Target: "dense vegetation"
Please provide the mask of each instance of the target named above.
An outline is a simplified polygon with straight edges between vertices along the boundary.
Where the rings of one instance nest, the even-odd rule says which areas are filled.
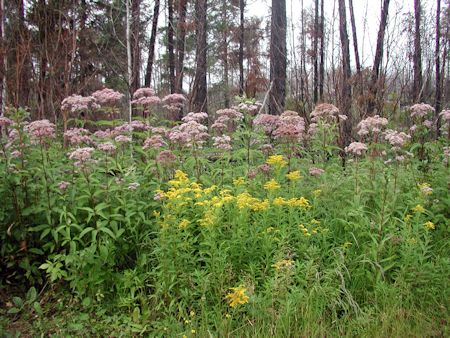
[[[437,140],[432,107],[421,103],[387,117],[371,116],[359,122],[352,132],[355,141],[344,148],[342,123],[346,119],[333,104],[317,105],[307,124],[297,113],[288,110],[279,116],[262,114],[259,103],[241,97],[233,108],[219,110],[215,114],[189,113],[177,124],[162,117],[181,108],[185,99],[177,93],[160,100],[148,89],[140,89],[133,99],[140,116],[129,123],[106,117],[115,115],[112,102],[121,98],[120,94],[106,90],[92,95],[97,101],[74,96],[62,103],[67,111],[96,111],[104,120],[67,120],[69,127],[65,132],[47,120],[29,121],[26,110],[10,108],[0,122],[2,129],[0,161],[0,260],[0,331],[36,334],[121,336],[140,335],[179,337],[208,336],[449,336],[450,305],[450,247],[449,145],[448,141],[449,111],[441,113],[441,136]]]

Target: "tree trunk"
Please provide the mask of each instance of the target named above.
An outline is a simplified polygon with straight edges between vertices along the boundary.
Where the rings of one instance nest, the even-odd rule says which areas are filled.
[[[132,108],[131,104],[132,90],[131,86],[132,80],[132,53],[131,30],[130,15],[131,17],[130,8],[130,0],[126,0],[126,38],[127,61],[127,70],[128,94],[128,117],[129,123],[131,123],[132,117]]]
[[[357,34],[355,20],[354,13],[353,0],[349,0],[350,17],[352,32],[353,43],[355,58],[356,67],[358,78],[358,80],[360,80],[361,66],[358,48]],[[359,83],[360,87],[363,84]]]
[[[168,0],[168,56],[169,76],[170,92],[175,94],[175,67],[174,44],[174,33],[173,0]]]
[[[422,74],[421,45],[420,27],[421,21],[421,4],[420,0],[414,0],[415,25],[414,40],[414,45],[413,68],[414,73],[413,90],[413,102],[421,102],[423,98],[422,92],[423,80]]]
[[[384,40],[385,32],[387,25],[388,14],[389,8],[390,0],[384,0],[383,5],[381,11],[381,19],[377,37],[377,42],[375,55],[374,60],[369,88],[369,93],[368,97],[366,113],[369,114],[373,114],[375,108],[378,95],[378,91],[379,87],[378,83],[381,66],[383,57],[384,49]]]
[[[175,93],[183,93],[183,81],[185,48],[186,28],[187,0],[179,0],[179,18],[178,23],[176,47],[177,51],[176,77],[176,84]]]
[[[244,0],[240,0],[239,2],[240,12],[240,21],[239,42],[239,94],[243,96],[244,90],[244,18],[245,4]]]
[[[145,87],[150,87],[151,83],[153,67],[154,60],[155,44],[157,32],[158,20],[159,16],[160,0],[155,0],[153,15],[152,22],[152,26],[149,46],[148,55],[147,65],[145,79]]]
[[[325,60],[325,49],[324,18],[324,0],[321,0],[321,5],[320,26],[320,57],[319,78],[319,101],[323,102],[324,78],[325,72],[324,66]]]
[[[436,19],[436,31],[435,54],[435,73],[436,71],[435,78],[436,85],[435,104],[435,110],[437,125],[437,136],[441,135],[440,134],[440,122],[439,115],[441,108],[442,91],[441,86],[441,81],[440,58],[440,26],[441,4],[441,0],[437,0]]]
[[[319,27],[319,0],[315,0],[315,8],[314,25],[314,29],[313,52],[314,83],[313,98],[314,103],[315,105],[318,101],[319,72],[318,65],[318,49]]]
[[[286,0],[272,0],[271,30],[270,53],[270,76],[272,87],[269,98],[269,113],[275,115],[281,114],[284,110],[286,85],[287,50],[286,41],[287,22],[286,17]]]
[[[224,26],[223,29],[222,36],[223,50],[222,55],[223,71],[224,93],[224,105],[227,109],[230,105],[229,81],[228,52],[228,12],[227,5],[228,1],[226,0],[222,0],[222,22]]]
[[[351,137],[352,118],[351,107],[351,85],[350,80],[351,76],[350,59],[349,39],[347,29],[346,13],[345,0],[338,0],[339,20],[339,25],[342,59],[342,73],[341,96],[341,102],[340,107],[341,114],[346,114],[347,119],[344,123],[344,133],[343,138],[341,141],[341,148],[343,148],[350,143]]]
[[[206,33],[207,25],[207,0],[196,0],[195,6],[196,20],[197,24],[196,31],[197,40],[196,53],[196,69],[193,87],[192,107],[194,112],[207,112],[207,31]]]
[[[4,21],[4,0],[0,0],[0,116],[4,115],[5,100],[6,78],[6,65],[5,63],[6,59],[5,50],[6,50],[5,46]]]
[[[131,17],[132,15],[132,77],[131,88],[132,92],[136,91],[140,86],[140,67],[141,63],[140,46],[140,0],[132,0]]]

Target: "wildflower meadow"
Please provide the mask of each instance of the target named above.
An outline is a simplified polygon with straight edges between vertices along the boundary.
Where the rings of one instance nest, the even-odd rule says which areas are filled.
[[[432,107],[424,103],[402,108],[395,116],[369,116],[354,123],[353,138],[346,147],[343,139],[346,117],[332,104],[318,104],[306,119],[293,110],[277,115],[266,115],[257,101],[238,96],[233,107],[207,113],[188,113],[177,123],[170,117],[185,106],[185,96],[175,93],[160,99],[149,87],[136,90],[132,103],[135,114],[130,121],[122,120],[122,94],[106,88],[87,97],[72,95],[61,102],[64,120],[56,125],[48,120],[31,121],[25,108],[9,108],[1,119],[0,184],[0,297],[7,305],[0,313],[0,332],[28,332],[33,336],[285,337],[371,336],[388,337],[450,336],[450,246],[449,144],[450,110],[442,111],[439,138]]]

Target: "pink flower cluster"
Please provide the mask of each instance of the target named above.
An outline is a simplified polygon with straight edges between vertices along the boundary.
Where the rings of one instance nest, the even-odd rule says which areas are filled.
[[[179,144],[183,146],[192,147],[194,144],[201,147],[202,145],[209,136],[208,132],[207,127],[195,121],[190,121],[175,127],[170,131],[168,136],[171,141]]]
[[[320,168],[312,167],[309,170],[309,174],[312,176],[319,176],[324,173],[324,170]]]
[[[225,135],[221,136],[213,137],[213,142],[214,140],[213,146],[217,148],[218,149],[226,150],[230,150],[232,149],[231,142],[231,137],[227,135]]]
[[[55,138],[55,124],[51,123],[49,120],[43,119],[45,120],[37,120],[30,123],[26,126],[26,131],[28,132],[32,139],[37,140],[41,140],[45,138]]]
[[[92,144],[93,142],[90,136],[89,137],[90,132],[88,130],[81,128],[72,128],[67,130],[64,134],[64,136],[70,145],[79,145],[83,143],[88,144]]]
[[[311,113],[310,115],[312,123],[317,123],[320,121],[330,122],[335,120],[339,112],[339,109],[335,106],[331,104],[325,103],[321,103],[323,104],[318,104],[315,108]]]
[[[77,113],[94,110],[100,108],[96,101],[96,99],[92,96],[85,97],[78,95],[74,95],[67,97],[62,101],[61,105],[61,109],[63,112],[72,113],[72,114]]]
[[[388,141],[391,146],[396,147],[402,147],[405,143],[411,139],[411,136],[403,132],[399,132],[394,130],[389,129],[385,131],[384,136],[385,140]]]
[[[268,136],[273,136],[273,132],[277,129],[280,120],[280,116],[276,115],[264,114],[260,114],[256,116],[256,117],[253,121],[253,125],[256,127],[261,127]]]
[[[410,107],[411,115],[410,113],[411,118],[417,117],[422,118],[426,117],[428,114],[434,112],[434,108],[431,105],[423,103],[418,103],[420,104],[414,104],[414,105]]]
[[[183,122],[187,122],[194,121],[198,123],[200,123],[207,119],[208,118],[208,114],[204,112],[194,113],[195,112],[190,112],[184,117],[182,119]]]
[[[445,110],[440,113],[439,115],[441,119],[441,130],[443,134],[447,134],[449,132],[450,126],[450,108],[449,110]]]
[[[104,89],[96,91],[91,95],[93,96],[98,104],[104,107],[114,107],[119,104],[122,99],[124,95],[118,92],[108,88],[104,88]]]
[[[156,161],[163,165],[169,165],[175,162],[177,158],[172,152],[168,150],[164,150],[159,153],[156,158]]]
[[[277,128],[274,130],[273,135],[276,139],[281,139],[286,140],[290,142],[296,141],[300,141],[303,137],[305,132],[305,123],[303,118],[299,116],[297,112],[291,111],[286,111],[281,114],[279,119]]]
[[[363,120],[358,123],[357,127],[359,130],[357,135],[364,136],[371,134],[375,135],[381,132],[382,128],[388,124],[388,120],[385,118],[378,116],[380,115],[374,115],[376,116],[371,116]]]
[[[115,152],[117,148],[116,147],[113,143],[109,142],[104,142],[106,143],[101,143],[97,145],[97,149],[106,153],[110,153],[111,154]]]
[[[9,126],[13,124],[13,121],[6,117],[2,116],[0,116],[0,127]]]
[[[69,159],[78,161],[82,163],[83,163],[91,159],[92,152],[94,151],[94,148],[89,147],[85,147],[83,148],[79,148],[75,150],[71,153],[69,155]]]
[[[131,137],[123,135],[119,135],[115,137],[115,141],[119,143],[130,143],[132,141]]]
[[[350,153],[356,156],[360,156],[364,153],[363,152],[367,150],[367,146],[363,143],[359,142],[352,142],[349,146],[345,147],[345,151],[346,153]]]
[[[164,97],[162,100],[163,103],[165,108],[172,112],[176,112],[182,109],[183,108],[186,101],[186,97],[182,94],[174,93],[175,94],[170,94]]]
[[[94,133],[94,136],[100,139],[108,139],[113,137],[113,132],[109,129],[105,129],[107,130],[99,130]]]
[[[258,101],[254,103],[247,103],[249,102],[243,103],[241,103],[234,107],[232,108],[239,111],[245,114],[248,114],[253,116],[257,114],[260,109],[260,107],[263,105]]]
[[[154,91],[150,88],[139,88],[139,89],[135,91],[133,95],[133,100],[130,102],[135,105],[146,107],[146,108],[159,104],[161,101],[159,97],[155,96]]]
[[[242,121],[244,117],[242,113],[238,112],[235,108],[227,108],[216,111],[216,115],[217,117],[214,122],[211,128],[221,132],[226,131],[232,132],[235,128],[235,123]]]
[[[154,135],[150,137],[145,139],[143,146],[143,149],[156,149],[161,148],[168,145],[167,144],[161,135]]]

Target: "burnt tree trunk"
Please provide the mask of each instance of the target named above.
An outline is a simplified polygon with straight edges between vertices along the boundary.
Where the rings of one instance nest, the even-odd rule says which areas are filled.
[[[194,112],[207,112],[207,31],[206,33],[207,25],[207,0],[196,0],[195,6],[196,20],[197,24],[196,31],[197,40],[196,53],[196,69],[193,87],[192,106]]]
[[[287,51],[286,40],[287,23],[286,16],[286,0],[272,0],[271,32],[270,49],[270,77],[272,89],[271,89],[269,97],[269,114],[278,115],[282,113],[284,109],[285,100],[286,82]]]
[[[420,29],[421,19],[421,4],[420,0],[414,0],[414,12],[415,20],[414,43],[413,68],[414,73],[413,86],[413,102],[421,102],[423,98],[422,92],[423,80],[422,74],[421,43]]]
[[[368,97],[366,113],[369,114],[373,114],[375,109],[378,95],[379,86],[378,82],[380,73],[384,50],[384,41],[385,31],[387,26],[388,12],[389,8],[390,0],[384,0],[383,5],[381,11],[381,19],[377,37],[377,42],[374,60],[369,87],[369,93]]]
[[[227,6],[228,0],[222,0],[222,17],[223,25],[222,38],[223,48],[222,55],[223,71],[224,93],[224,105],[227,109],[230,105],[229,81],[229,76],[228,53],[228,11]]]
[[[159,16],[160,0],[155,0],[153,15],[152,22],[152,26],[150,39],[148,52],[148,56],[146,72],[145,79],[145,87],[151,87],[151,81],[153,68],[155,48],[155,44],[157,32],[158,20]]]
[[[0,116],[4,115],[4,111],[5,104],[4,100],[6,99],[4,96],[5,91],[6,75],[6,71],[5,62],[6,58],[5,51],[6,50],[5,46],[4,21],[4,0],[0,0]]]
[[[325,60],[325,43],[324,22],[324,0],[321,0],[321,4],[320,25],[320,56],[319,77],[319,101],[323,102],[324,78],[325,72],[325,66],[324,68]]]
[[[140,37],[140,0],[132,0],[131,17],[132,15],[132,72],[131,91],[134,92],[140,87],[140,67],[141,63],[140,46]]]
[[[358,77],[358,80],[360,80],[361,66],[358,48],[357,34],[355,20],[354,13],[353,0],[349,0],[350,18],[351,25],[352,31],[352,35],[353,45],[355,57],[356,69]]]
[[[345,0],[338,0],[339,20],[339,28],[341,45],[342,63],[342,73],[341,96],[340,108],[341,114],[346,114],[347,119],[344,123],[344,127],[343,129],[344,133],[341,142],[341,148],[342,148],[349,144],[351,139],[352,116],[351,109],[351,85],[350,81],[351,79],[350,56],[349,39],[347,29],[346,13]]]
[[[170,92],[175,94],[175,66],[174,43],[174,19],[173,0],[168,0],[168,58],[169,78]]]
[[[315,105],[318,101],[319,92],[318,94],[319,81],[318,56],[318,50],[319,28],[319,0],[315,0],[315,6],[314,25],[314,29],[313,52],[313,63],[314,79],[313,100]]]
[[[244,18],[245,4],[244,0],[240,0],[239,2],[240,14],[240,20],[239,41],[239,94],[243,96],[244,90]]]
[[[183,86],[184,64],[185,51],[186,29],[186,22],[187,4],[187,0],[179,0],[179,17],[177,25],[178,29],[177,30],[177,35],[176,48],[177,52],[176,75],[176,82],[175,93],[183,93]]]
[[[437,125],[437,136],[441,135],[440,134],[440,124],[439,115],[441,108],[442,93],[441,82],[440,58],[440,26],[441,4],[441,0],[437,0],[436,19],[436,32],[435,55],[435,73],[436,71],[435,78],[436,85],[435,102],[435,110]]]

